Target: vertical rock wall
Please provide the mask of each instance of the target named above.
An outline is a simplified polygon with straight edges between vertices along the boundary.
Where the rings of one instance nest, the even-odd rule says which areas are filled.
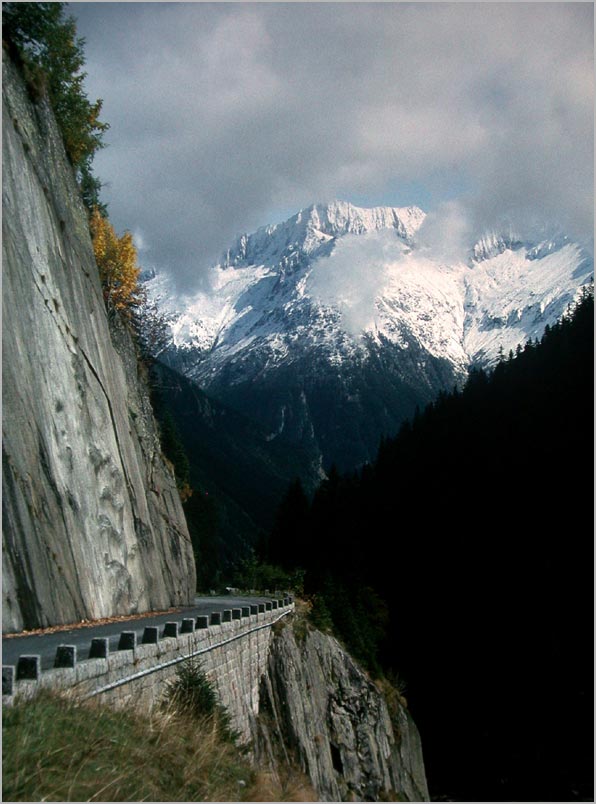
[[[122,325],[114,328],[116,351],[111,339],[87,223],[87,217],[49,105],[44,100],[32,103],[14,65],[3,53],[3,631],[9,631],[190,603],[196,587],[191,545],[173,474],[164,462],[146,388],[137,365],[134,347]]]

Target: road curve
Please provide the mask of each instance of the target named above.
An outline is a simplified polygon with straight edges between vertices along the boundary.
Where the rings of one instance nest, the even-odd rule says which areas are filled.
[[[137,642],[140,643],[145,626],[157,626],[161,629],[166,622],[181,622],[183,618],[189,618],[253,604],[264,603],[277,598],[267,597],[240,597],[227,595],[219,597],[196,597],[193,606],[179,608],[175,612],[93,626],[75,628],[52,633],[30,634],[2,639],[2,665],[16,665],[20,655],[39,655],[41,659],[41,670],[47,670],[53,667],[57,646],[62,645],[75,645],[77,649],[77,657],[79,661],[87,659],[91,640],[96,637],[109,637],[110,652],[117,650],[121,631],[135,631],[137,635]]]

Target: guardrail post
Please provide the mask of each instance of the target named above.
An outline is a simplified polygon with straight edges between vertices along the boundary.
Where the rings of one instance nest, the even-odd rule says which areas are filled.
[[[16,675],[17,680],[38,680],[41,673],[41,657],[38,655],[24,655],[19,657],[17,666]]]
[[[11,665],[4,666],[3,664],[2,669],[2,695],[12,695],[14,691],[15,673],[15,667]]]
[[[157,644],[159,639],[159,628],[156,626],[146,626],[143,635],[142,640],[142,644]]]
[[[109,638],[99,637],[92,639],[88,658],[108,658],[109,652]]]
[[[56,650],[54,664],[54,668],[73,668],[76,666],[77,656],[77,648],[73,645],[59,645]]]
[[[136,632],[132,631],[124,631],[126,632],[121,632],[118,645],[118,650],[135,650],[137,643],[137,636]]]
[[[179,634],[178,635],[179,629],[179,622],[167,622],[164,626],[163,633],[163,637],[173,637],[177,638]]]

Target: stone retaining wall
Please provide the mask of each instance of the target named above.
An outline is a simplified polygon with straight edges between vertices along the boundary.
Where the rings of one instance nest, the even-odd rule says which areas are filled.
[[[148,710],[162,697],[165,683],[175,675],[182,661],[193,656],[199,661],[231,717],[231,727],[239,733],[241,741],[247,742],[251,735],[251,719],[258,711],[260,679],[266,669],[272,634],[272,626],[295,608],[292,599],[288,597],[266,603],[256,604],[165,624],[161,636],[157,627],[147,627],[139,645],[134,632],[122,631],[118,650],[110,652],[107,638],[92,639],[89,659],[77,661],[74,646],[64,645],[57,649],[54,669],[40,672],[40,656],[21,656],[16,667],[3,667],[3,704],[10,704],[16,695],[29,696],[41,687],[66,690],[81,698],[98,698],[122,707],[132,703]]]

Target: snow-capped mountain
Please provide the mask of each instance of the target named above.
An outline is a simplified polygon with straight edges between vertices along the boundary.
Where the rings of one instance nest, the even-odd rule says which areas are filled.
[[[306,445],[328,465],[333,462],[347,469],[373,457],[381,435],[395,432],[402,421],[440,392],[463,380],[471,364],[489,365],[530,338],[540,337],[546,325],[554,323],[592,275],[593,263],[580,247],[561,236],[530,244],[513,235],[487,234],[458,259],[446,261],[424,243],[424,212],[416,207],[362,209],[343,202],[308,207],[286,221],[240,237],[213,269],[212,289],[183,300],[170,295],[167,278],[157,275],[147,282],[149,293],[171,318],[170,361],[210,393],[260,421],[274,437]]]
[[[384,229],[393,229],[402,240],[409,242],[424,220],[425,213],[417,207],[400,208],[380,207],[369,209],[358,208],[349,203],[335,202],[328,205],[314,205],[301,211],[283,223],[260,228],[253,234],[239,237],[234,247],[227,252],[223,261],[224,267],[252,264],[280,265],[286,267],[294,263],[299,255],[309,256],[320,255],[331,248],[336,239],[349,234],[360,235]]]

